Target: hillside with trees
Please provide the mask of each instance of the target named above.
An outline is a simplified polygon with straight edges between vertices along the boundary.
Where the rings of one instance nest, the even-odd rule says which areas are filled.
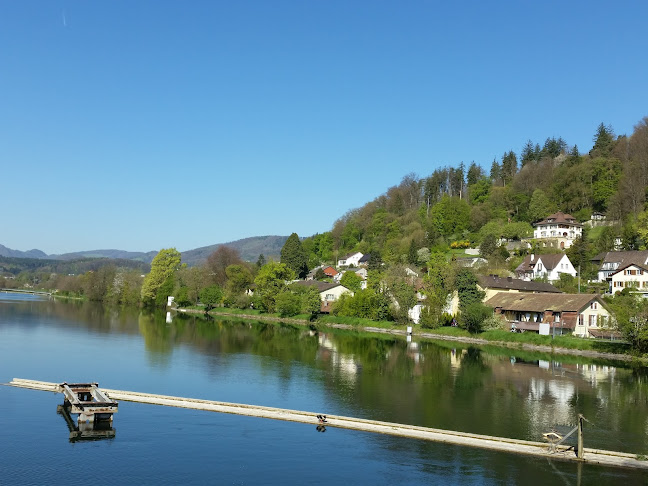
[[[548,137],[542,145],[528,140],[519,154],[509,150],[504,152],[500,160],[493,160],[488,170],[474,162],[435,169],[430,176],[420,178],[414,174],[405,175],[400,183],[364,206],[351,210],[336,221],[331,231],[317,235],[304,241],[310,264],[320,261],[332,262],[339,256],[355,251],[380,255],[385,263],[425,263],[414,256],[422,249],[446,248],[465,241],[477,248],[489,234],[499,238],[514,239],[532,235],[532,223],[558,210],[574,215],[581,222],[588,220],[593,213],[604,213],[608,221],[616,222],[593,241],[591,251],[611,250],[616,236],[622,238],[624,248],[633,249],[646,243],[641,239],[648,183],[648,116],[635,125],[633,134],[616,136],[612,128],[601,123],[593,133],[593,144],[589,152],[583,152],[560,137]]]

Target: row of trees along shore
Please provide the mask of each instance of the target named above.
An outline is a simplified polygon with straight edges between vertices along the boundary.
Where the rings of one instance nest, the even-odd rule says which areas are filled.
[[[596,253],[612,250],[618,237],[624,249],[634,250],[648,247],[648,213],[645,206],[648,187],[648,116],[635,125],[633,134],[616,136],[612,128],[601,123],[594,132],[592,148],[584,154],[560,137],[548,137],[542,145],[527,140],[518,156],[513,150],[505,151],[500,160],[492,160],[489,172],[475,162],[440,168],[424,179],[411,173],[381,196],[337,220],[331,230],[302,240],[293,233],[283,247],[280,262],[266,261],[262,254],[256,263],[243,262],[236,250],[221,245],[202,265],[191,267],[181,264],[180,253],[173,249],[161,250],[151,264],[151,270],[144,278],[135,271],[109,265],[65,282],[65,292],[122,304],[165,305],[167,295],[174,295],[178,306],[204,305],[208,309],[219,305],[244,309],[252,308],[284,316],[300,314],[313,316],[319,311],[319,299],[315,289],[286,284],[322,264],[335,264],[338,258],[356,250],[370,256],[367,289],[360,290],[358,280],[349,274],[344,283],[355,292],[354,296],[343,296],[332,308],[333,315],[406,322],[406,310],[416,302],[416,289],[425,294],[427,306],[420,320],[426,328],[447,324],[452,317],[443,315],[441,311],[449,293],[457,290],[460,297],[460,325],[472,331],[501,325],[482,304],[473,271],[460,267],[451,259],[468,246],[478,247],[489,262],[483,273],[509,274],[525,257],[526,249],[511,254],[498,243],[502,238],[512,240],[532,236],[532,223],[558,210],[569,213],[584,223],[595,211],[606,215],[606,224],[589,229],[567,252],[574,266],[581,269],[580,291],[602,291],[601,285],[587,283],[597,272],[589,261]],[[648,351],[648,308],[644,302],[625,295],[607,302],[617,314],[620,326],[636,349]],[[567,276],[556,285],[569,292],[579,292],[578,283]],[[418,280],[407,273],[406,266],[424,276]],[[253,297],[245,292],[254,284]]]

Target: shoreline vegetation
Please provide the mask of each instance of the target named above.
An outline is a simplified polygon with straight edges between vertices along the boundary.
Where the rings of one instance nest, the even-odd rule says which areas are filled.
[[[569,336],[541,336],[529,333],[520,334],[503,331],[486,331],[474,336],[462,329],[450,327],[431,329],[424,328],[418,325],[412,325],[412,336],[426,339],[457,342],[481,346],[493,346],[518,350],[554,354],[562,354],[619,361],[634,362],[644,366],[648,365],[648,360],[628,353],[630,348],[627,343],[618,341],[602,341],[586,340]],[[243,310],[218,307],[207,312],[199,308],[173,308],[177,313],[206,314],[212,317],[221,317],[273,322],[307,326],[321,327],[402,336],[407,336],[407,325],[399,325],[392,321],[372,321],[365,319],[351,319],[325,315],[310,321],[307,316],[282,317],[278,314],[269,314],[256,310]]]

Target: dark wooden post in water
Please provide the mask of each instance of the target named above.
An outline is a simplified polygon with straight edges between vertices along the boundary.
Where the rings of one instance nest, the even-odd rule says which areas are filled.
[[[577,456],[579,459],[583,459],[584,448],[583,441],[583,424],[584,418],[582,414],[578,414],[578,443]]]

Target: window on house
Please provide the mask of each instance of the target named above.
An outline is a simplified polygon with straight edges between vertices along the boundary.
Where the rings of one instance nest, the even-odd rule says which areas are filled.
[[[335,300],[335,298],[334,294],[327,294],[326,293],[325,300],[330,301]]]
[[[581,326],[583,325],[583,315],[579,315],[578,320],[578,325]]]
[[[597,310],[597,302],[592,302],[590,306],[590,308],[595,310],[596,308]]]
[[[589,325],[592,326],[596,326],[596,315],[590,315],[589,318]]]

